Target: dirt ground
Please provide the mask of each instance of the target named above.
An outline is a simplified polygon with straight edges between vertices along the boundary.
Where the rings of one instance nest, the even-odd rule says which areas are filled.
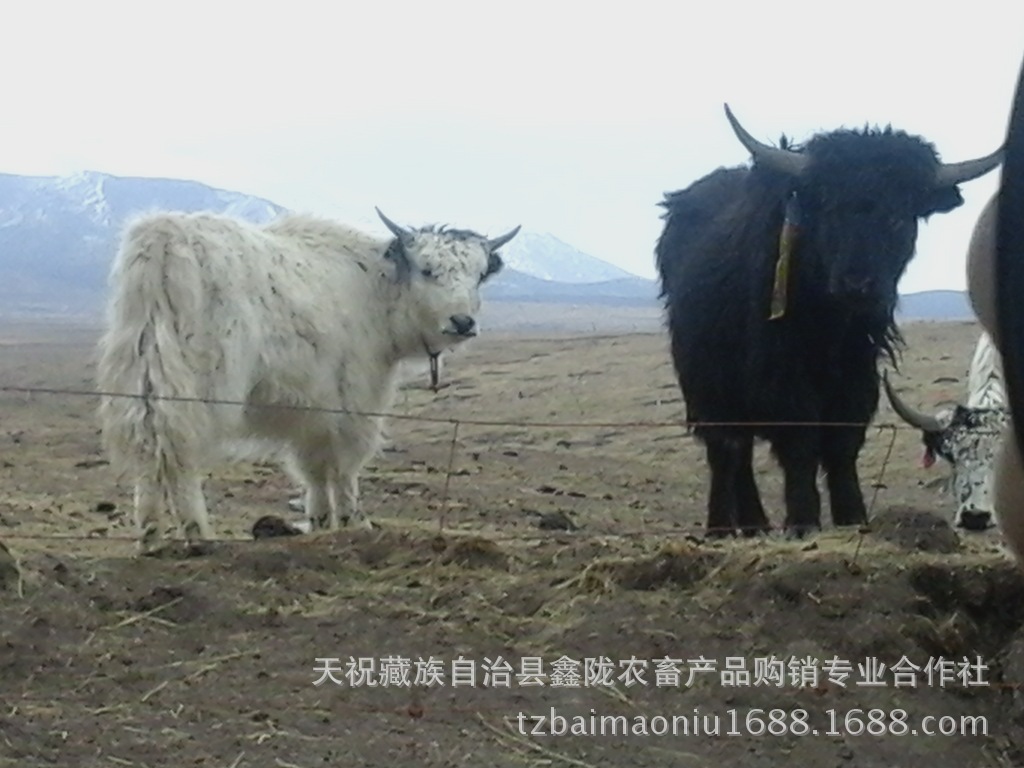
[[[381,530],[252,541],[251,526],[263,515],[289,516],[290,482],[271,465],[212,467],[206,490],[220,542],[202,557],[134,558],[130,488],[118,485],[99,448],[92,383],[92,330],[15,326],[0,329],[0,385],[75,390],[75,394],[0,392],[0,539],[19,566],[0,564],[0,766],[206,766],[308,768],[315,766],[746,766],[1015,766],[1024,764],[1024,704],[1016,688],[1024,679],[1024,582],[993,533],[963,534],[951,530],[952,503],[935,484],[943,468],[920,469],[920,438],[908,429],[890,430],[896,418],[884,404],[862,456],[860,472],[874,520],[865,531],[827,529],[811,541],[745,540],[706,543],[701,540],[707,479],[702,451],[679,425],[682,407],[662,334],[559,338],[485,337],[447,362],[447,388],[434,395],[418,381],[399,396],[395,413],[441,421],[392,420],[389,446],[362,477],[363,503]],[[970,324],[921,324],[906,327],[909,348],[897,383],[913,406],[930,407],[961,396],[978,327]],[[345,677],[345,669],[388,658],[440,661],[443,685],[425,685],[413,663],[408,685],[371,673],[372,686]],[[770,516],[781,523],[779,473],[761,448],[758,475]],[[612,681],[565,679],[565,664],[604,657],[614,668]],[[586,733],[535,735],[533,717],[553,710],[570,724],[581,714]],[[806,732],[767,730],[774,709],[798,729],[806,713]],[[315,686],[321,657],[336,658],[336,679]],[[902,660],[918,665],[915,687],[889,669]],[[953,735],[925,735],[926,717],[945,718]],[[829,659],[853,665],[844,687],[829,674]],[[539,686],[517,676],[533,658],[543,665]],[[865,685],[868,666],[885,664],[882,686]],[[868,720],[879,720],[906,733],[879,735]],[[640,684],[630,677],[630,658],[646,664]],[[462,677],[460,659],[477,670],[475,686]],[[559,423],[540,427],[499,425],[526,420]],[[733,666],[742,665],[756,684],[742,684]],[[718,716],[719,735],[704,733]]]

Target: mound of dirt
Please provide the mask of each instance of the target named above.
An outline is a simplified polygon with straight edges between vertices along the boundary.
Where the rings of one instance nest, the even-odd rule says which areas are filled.
[[[68,734],[59,744],[61,764],[88,764],[97,753],[152,766],[238,762],[243,749],[254,765],[291,764],[437,764],[408,747],[431,741],[458,750],[476,732],[474,765],[513,766],[549,743],[501,727],[521,713],[637,717],[697,713],[745,722],[749,712],[805,712],[818,738],[753,734],[687,739],[686,748],[703,765],[974,765],[991,753],[999,765],[1022,764],[1018,687],[1024,679],[1024,578],[1008,560],[990,554],[894,550],[871,536],[822,535],[813,547],[772,540],[715,544],[622,537],[537,535],[525,542],[423,528],[274,539],[221,546],[203,559],[27,558],[25,599],[0,602],[0,675],[17,694],[17,706],[1,718],[0,764],[38,754],[55,756],[52,733]],[[563,735],[556,745],[588,765],[677,766],[680,734],[660,741]],[[914,728],[925,715],[957,722],[983,716],[987,734],[939,738],[873,738],[841,731],[867,721],[870,713],[904,712]],[[350,681],[382,672],[385,659],[440,660],[445,685],[370,685]],[[612,682],[555,686],[556,665],[589,661],[609,661]],[[952,667],[981,655],[985,684],[969,687],[954,676],[942,684],[929,682],[940,656]],[[513,673],[542,658],[545,670],[534,684],[489,685],[507,660]],[[477,666],[477,684],[453,686],[456,656]],[[895,670],[908,663],[915,686],[895,686]],[[629,684],[623,660],[638,664],[646,683]],[[862,684],[877,660],[884,685]],[[679,682],[656,660],[679,659]],[[848,676],[829,672],[828,661],[849,661]],[[126,747],[120,730],[148,735]],[[315,683],[330,662],[335,681]],[[508,760],[509,744],[530,752]]]
[[[597,561],[588,566],[581,576],[581,585],[586,588],[602,590],[610,583],[629,590],[650,591],[668,585],[678,588],[692,587],[707,575],[724,557],[724,552],[707,549],[686,542],[669,544],[656,554],[648,557]]]
[[[948,521],[934,513],[906,506],[892,506],[878,514],[871,520],[870,531],[872,535],[903,549],[911,551],[942,553],[954,553],[961,549],[960,540]]]
[[[495,542],[484,538],[474,537],[465,539],[458,539],[449,544],[443,554],[441,562],[445,564],[454,563],[466,568],[475,569],[484,568],[502,571],[508,570],[509,561],[507,556]]]

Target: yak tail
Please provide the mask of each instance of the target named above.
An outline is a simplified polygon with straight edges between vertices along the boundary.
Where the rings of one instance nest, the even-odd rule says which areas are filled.
[[[172,218],[160,215],[139,220],[127,228],[111,270],[107,328],[98,345],[97,382],[101,397],[99,409],[103,445],[121,479],[128,472],[136,483],[146,482],[167,496],[182,474],[195,469],[198,458],[195,449],[204,445],[199,431],[209,424],[209,415],[200,399],[199,361],[196,347],[203,335],[198,325],[204,311],[201,269],[186,234]]]

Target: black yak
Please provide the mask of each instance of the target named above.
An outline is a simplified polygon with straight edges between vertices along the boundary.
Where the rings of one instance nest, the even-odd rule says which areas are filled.
[[[752,167],[719,168],[685,189],[664,195],[664,227],[656,246],[656,258],[671,342],[671,352],[686,408],[688,425],[705,446],[711,477],[706,531],[711,536],[770,530],[751,466],[755,437],[768,440],[785,476],[786,534],[800,536],[821,526],[817,471],[826,473],[834,525],[857,525],[867,520],[856,462],[879,399],[879,357],[888,356],[895,365],[902,339],[894,320],[898,282],[915,251],[918,219],[957,208],[963,201],[958,185],[993,170],[1001,161],[1001,148],[985,157],[953,164],[941,164],[931,143],[894,129],[839,130],[814,136],[802,147],[788,145],[785,136],[778,148],[757,142],[724,106],[735,135],[753,157]]]

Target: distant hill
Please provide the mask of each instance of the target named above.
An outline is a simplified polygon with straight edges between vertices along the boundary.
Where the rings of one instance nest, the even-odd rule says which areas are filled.
[[[120,177],[88,172],[68,177],[34,177],[0,174],[0,304],[5,314],[94,314],[102,304],[108,272],[124,220],[137,212],[156,209],[207,210],[227,213],[258,222],[268,221],[285,209],[257,197],[216,189],[190,181]]]
[[[552,235],[529,232],[522,232],[503,249],[503,257],[508,266],[518,271],[540,279],[561,283],[595,283],[621,279],[636,278],[631,273],[581,251]]]
[[[31,177],[0,173],[0,316],[100,316],[108,272],[125,219],[148,210],[212,211],[231,214],[254,222],[264,222],[286,211],[282,206],[258,197],[214,188],[195,181],[114,176],[92,171],[65,177]],[[517,317],[515,311],[493,313],[504,322],[558,328],[561,315],[573,327],[600,327],[615,320],[617,327],[644,322],[650,327],[662,327],[657,281],[641,278],[580,251],[552,235],[522,231],[503,251],[507,269],[484,286],[484,301],[502,303],[508,307],[534,307],[530,317]],[[966,295],[957,291],[930,291],[902,296],[898,312],[900,320],[961,320],[973,317]],[[551,309],[565,306],[564,313]]]
[[[286,211],[283,207],[262,198],[214,188],[194,181],[153,178],[121,177],[90,171],[67,177],[31,177],[0,173],[0,311],[8,315],[95,315],[100,311],[105,293],[107,275],[125,219],[147,210],[215,211],[262,223]],[[487,295],[498,300],[635,304],[647,301],[654,284],[580,251],[551,235],[523,232],[502,251],[508,268],[487,286]]]
[[[634,276],[598,282],[584,283],[559,282],[541,279],[508,267],[494,280],[484,286],[484,298],[489,301],[506,301],[569,304],[588,304],[645,307],[658,307],[658,288],[654,281]]]
[[[897,313],[898,320],[930,320],[937,321],[974,320],[975,316],[966,293],[961,291],[945,290],[935,290],[901,295]]]

